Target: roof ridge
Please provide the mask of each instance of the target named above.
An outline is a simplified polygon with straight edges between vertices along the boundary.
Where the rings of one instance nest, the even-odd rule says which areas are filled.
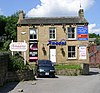
[[[23,19],[36,19],[34,18],[38,19],[37,18],[43,19],[41,18],[51,18],[49,19],[54,18],[81,18],[77,16],[65,16],[61,17],[27,17]]]

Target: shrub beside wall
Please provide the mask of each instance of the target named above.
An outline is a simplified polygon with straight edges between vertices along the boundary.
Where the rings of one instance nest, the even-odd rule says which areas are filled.
[[[59,64],[55,66],[56,70],[56,74],[59,75],[73,76],[76,76],[82,74],[82,69],[80,65],[81,64]]]
[[[30,70],[27,65],[26,67],[22,62],[24,61],[22,60],[20,60],[22,59],[18,56],[11,57],[9,53],[0,53],[0,86],[4,86],[3,85],[5,82],[14,81],[31,80],[36,79],[34,77],[33,70]]]

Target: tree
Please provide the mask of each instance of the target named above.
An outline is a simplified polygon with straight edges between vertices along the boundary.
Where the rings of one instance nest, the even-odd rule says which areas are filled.
[[[5,35],[5,31],[6,21],[6,17],[2,15],[0,17],[0,35],[1,37],[4,33]]]
[[[100,39],[98,38],[97,37],[95,41],[96,45],[100,45]]]
[[[100,38],[100,35],[98,34],[93,33],[89,33],[89,38]]]
[[[16,12],[16,13],[6,18],[8,19],[6,19],[7,23],[6,21],[5,31],[7,38],[7,40],[15,40],[16,42],[17,37],[16,39],[17,35],[16,37],[17,32],[17,28],[16,24],[18,20],[18,12]]]

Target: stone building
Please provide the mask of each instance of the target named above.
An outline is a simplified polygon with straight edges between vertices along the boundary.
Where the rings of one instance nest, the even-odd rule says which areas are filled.
[[[70,17],[41,17],[25,18],[24,12],[22,11],[19,12],[19,19],[17,23],[17,40],[18,42],[22,42],[25,40],[28,46],[27,53],[27,61],[31,62],[35,62],[39,59],[46,59],[50,60],[55,63],[66,63],[70,62],[83,63],[89,63],[88,46],[88,21],[85,19],[84,14],[84,10],[82,9],[80,9],[78,13],[78,16]],[[23,56],[23,53],[22,54]]]

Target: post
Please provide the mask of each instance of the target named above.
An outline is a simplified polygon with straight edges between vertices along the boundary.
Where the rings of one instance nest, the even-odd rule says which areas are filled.
[[[12,52],[12,57],[14,54],[12,50]],[[12,42],[13,44],[13,39]]]
[[[24,51],[24,65],[26,65],[26,51]]]
[[[24,65],[26,65],[26,51],[24,51]],[[25,44],[25,39],[24,42]]]

